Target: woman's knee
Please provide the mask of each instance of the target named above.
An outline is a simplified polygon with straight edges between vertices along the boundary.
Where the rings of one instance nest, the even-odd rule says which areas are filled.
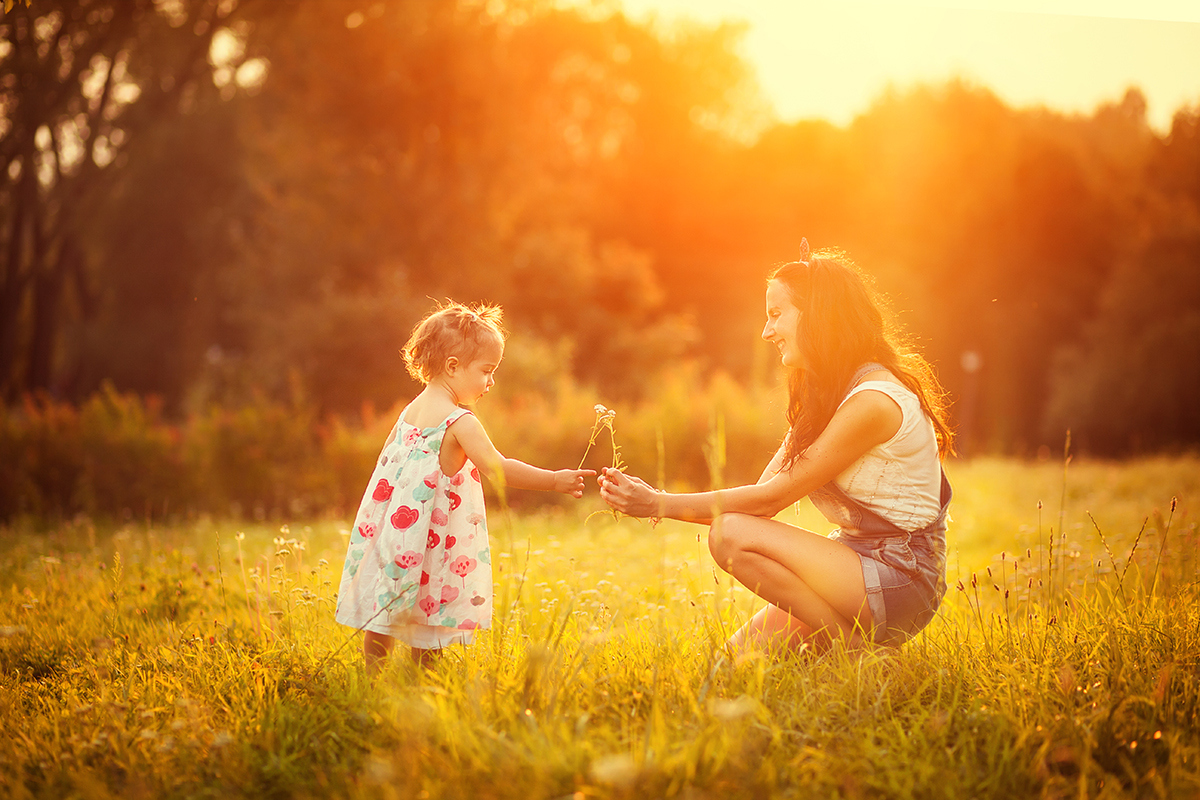
[[[726,572],[732,572],[733,566],[739,553],[743,551],[747,538],[748,524],[756,518],[749,515],[738,513],[725,513],[717,516],[712,522],[708,539],[710,553],[718,565]]]

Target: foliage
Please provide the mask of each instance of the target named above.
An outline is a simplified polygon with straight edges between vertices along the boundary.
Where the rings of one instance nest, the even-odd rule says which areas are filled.
[[[493,629],[470,648],[454,648],[429,672],[420,674],[399,654],[377,682],[364,678],[358,636],[332,622],[333,593],[346,541],[335,523],[238,529],[224,524],[95,528],[88,522],[60,524],[47,536],[10,528],[0,550],[0,657],[0,793],[15,798],[69,795],[171,796],[522,797],[1189,797],[1200,785],[1196,522],[1197,465],[1194,458],[1123,463],[1026,464],[989,460],[956,465],[949,596],[930,629],[899,650],[727,659],[718,644],[760,604],[714,569],[693,525],[610,520],[560,512],[495,519],[496,609]],[[812,508],[790,518],[811,527]]]
[[[319,414],[301,395],[285,405],[262,397],[240,406],[212,406],[177,423],[164,418],[159,404],[107,387],[77,408],[38,394],[0,418],[0,521],[23,515],[46,521],[83,514],[113,519],[158,519],[202,514],[251,519],[340,514],[357,507],[373,463],[403,403],[378,414],[368,406],[354,417]],[[677,485],[709,486],[711,476],[703,444],[718,421],[736,425],[740,435],[720,455],[728,461],[729,478],[752,482],[782,435],[782,413],[771,413],[769,392],[749,392],[722,375],[705,382],[693,371],[681,371],[663,380],[657,396],[622,406],[622,455],[635,471],[662,476]],[[587,442],[595,397],[569,381],[560,380],[544,393],[533,394],[517,386],[501,387],[477,409],[501,452],[558,469],[576,464]],[[512,492],[507,497],[518,505],[554,502],[554,498],[535,492]],[[599,452],[586,465],[600,466]]]
[[[683,359],[751,385],[762,377],[754,339],[761,322],[762,275],[794,254],[799,238],[846,248],[877,280],[952,394],[964,445],[970,452],[1032,452],[1061,441],[1066,423],[1089,426],[1078,440],[1102,453],[1193,444],[1199,407],[1183,401],[1191,381],[1163,378],[1160,364],[1191,363],[1196,298],[1185,291],[1172,299],[1173,320],[1125,347],[1127,317],[1112,310],[1139,265],[1154,261],[1158,285],[1187,285],[1196,255],[1158,256],[1194,234],[1200,214],[1198,111],[1183,107],[1166,137],[1151,129],[1137,88],[1083,116],[1008,107],[984,87],[960,83],[890,89],[848,126],[772,120],[739,48],[740,27],[635,23],[610,6],[565,6],[540,0],[374,3],[334,0],[311,3],[92,1],[18,4],[0,22],[0,220],[0,377],[9,406],[32,388],[80,403],[105,384],[161,397],[171,418],[254,402],[256,392],[285,403],[298,387],[321,414],[355,414],[364,402],[382,407],[415,388],[394,366],[394,352],[435,298],[503,303],[510,326],[576,380],[622,402],[642,399]],[[1104,402],[1111,376],[1129,371],[1140,391],[1126,418]]]
[[[1101,310],[1080,346],[1062,352],[1055,376],[1055,403],[1049,410],[1048,425],[1070,429],[1095,453],[1163,450],[1174,447],[1194,447],[1200,443],[1200,418],[1195,414],[1196,400],[1200,395],[1200,269],[1200,229],[1170,238],[1157,239],[1117,268],[1101,300]]]
[[[8,4],[0,22],[0,154],[0,394],[9,403],[25,391],[69,388],[71,376],[81,368],[77,326],[95,316],[104,290],[97,286],[94,261],[106,242],[101,220],[128,153],[127,143],[137,139],[161,117],[190,111],[215,92],[212,67],[238,68],[237,60],[209,55],[221,32],[229,33],[236,4],[189,0],[167,4],[144,0],[41,0],[36,4]],[[181,302],[180,292],[166,301]]]

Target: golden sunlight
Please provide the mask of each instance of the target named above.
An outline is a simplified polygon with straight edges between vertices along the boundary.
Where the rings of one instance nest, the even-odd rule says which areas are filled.
[[[622,0],[626,12],[636,20],[654,16],[664,25],[685,17],[708,24],[741,20],[748,25],[741,51],[756,68],[762,88],[782,120],[822,118],[844,126],[890,86],[904,89],[915,83],[941,83],[957,77],[988,88],[1011,106],[1045,106],[1065,112],[1090,113],[1100,103],[1119,100],[1130,86],[1140,88],[1148,101],[1148,122],[1164,133],[1177,109],[1200,103],[1200,4],[1178,0],[1135,2],[1128,0],[992,0],[856,2],[783,2],[768,0]]]

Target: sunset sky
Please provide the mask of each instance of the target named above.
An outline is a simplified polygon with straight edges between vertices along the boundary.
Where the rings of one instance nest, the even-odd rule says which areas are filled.
[[[1064,111],[1090,113],[1099,103],[1119,99],[1129,86],[1138,85],[1147,97],[1149,121],[1164,133],[1179,106],[1200,104],[1200,2],[1193,0],[879,0],[875,2],[815,0],[613,0],[637,20],[653,14],[666,25],[684,16],[709,24],[725,19],[748,22],[742,52],[755,66],[764,91],[782,120],[821,117],[843,126],[860,113],[890,84],[904,87],[916,82],[942,82],[955,76],[989,87],[1005,102],[1016,107],[1043,105]]]

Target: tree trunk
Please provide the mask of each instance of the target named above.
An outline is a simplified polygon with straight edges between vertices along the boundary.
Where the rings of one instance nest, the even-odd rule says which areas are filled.
[[[68,240],[62,246],[55,262],[38,273],[34,286],[32,332],[29,351],[27,389],[32,390],[49,390],[53,388],[55,354],[59,330],[62,324],[61,304],[65,277],[70,267],[70,260],[78,255]]]
[[[17,189],[12,195],[12,213],[5,256],[3,285],[0,289],[0,391],[6,399],[13,399],[21,390],[19,378],[16,374],[16,357],[20,332],[19,315],[28,282],[29,273],[24,263],[26,250],[27,222],[33,206],[37,201],[37,187],[31,150],[27,150],[21,159],[21,177]]]

